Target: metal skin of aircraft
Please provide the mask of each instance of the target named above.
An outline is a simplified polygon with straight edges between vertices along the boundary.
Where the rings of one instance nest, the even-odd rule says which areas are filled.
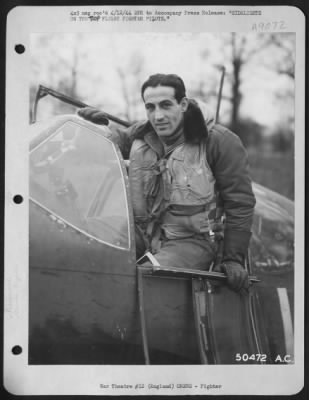
[[[248,295],[232,292],[223,282],[188,271],[144,269],[136,266],[134,224],[126,165],[118,148],[111,139],[111,132],[107,126],[99,126],[73,115],[62,115],[43,123],[38,122],[31,125],[30,159],[29,246],[29,364],[138,364],[145,363],[164,364],[234,364],[247,363],[260,364],[293,363],[294,348],[293,331],[294,309],[294,205],[292,201],[255,183],[254,190],[257,199],[250,250],[246,269],[259,280],[251,284]]]

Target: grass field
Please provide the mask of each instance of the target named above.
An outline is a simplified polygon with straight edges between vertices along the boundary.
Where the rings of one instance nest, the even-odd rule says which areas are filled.
[[[289,198],[289,199],[294,200],[294,152],[279,153],[265,152],[248,149],[251,175],[252,179],[256,182]]]

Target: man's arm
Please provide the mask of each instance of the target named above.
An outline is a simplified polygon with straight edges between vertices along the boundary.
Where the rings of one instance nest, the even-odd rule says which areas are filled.
[[[223,202],[223,206],[226,218],[224,235],[223,258],[222,262],[235,262],[243,265],[247,252],[251,235],[251,231],[255,202],[255,198],[252,189],[251,180],[249,174],[247,154],[239,138],[233,133],[226,128],[216,124],[209,133],[207,152],[207,158],[216,180],[216,184]]]
[[[129,157],[131,147],[134,140],[136,138],[143,135],[148,128],[147,121],[141,121],[134,123],[128,127],[123,127],[116,123],[111,122],[108,126],[112,134],[111,140],[118,145],[122,154],[124,159],[128,159]],[[106,117],[106,113],[92,107],[85,107],[78,110],[77,114],[84,119],[96,124],[102,125],[107,125],[108,121]]]

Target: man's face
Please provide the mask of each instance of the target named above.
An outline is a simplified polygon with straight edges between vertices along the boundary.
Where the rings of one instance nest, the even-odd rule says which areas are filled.
[[[186,110],[188,105],[188,100],[184,98],[178,103],[175,97],[175,90],[173,87],[165,86],[159,86],[155,87],[147,87],[143,94],[148,119],[156,132],[159,136],[166,137],[170,136],[180,127],[183,122],[183,114]]]

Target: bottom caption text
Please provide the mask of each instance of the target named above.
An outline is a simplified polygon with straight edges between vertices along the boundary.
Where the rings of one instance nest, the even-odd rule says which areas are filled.
[[[140,383],[131,385],[132,384],[104,384],[100,383],[100,389],[124,389],[139,390],[143,390],[147,389],[156,391],[157,390],[168,389],[172,390],[176,389],[180,390],[191,389],[201,389],[206,391],[211,390],[222,389],[222,385],[218,384],[180,384],[172,384],[174,383],[166,384],[162,384],[152,383],[144,384]]]

